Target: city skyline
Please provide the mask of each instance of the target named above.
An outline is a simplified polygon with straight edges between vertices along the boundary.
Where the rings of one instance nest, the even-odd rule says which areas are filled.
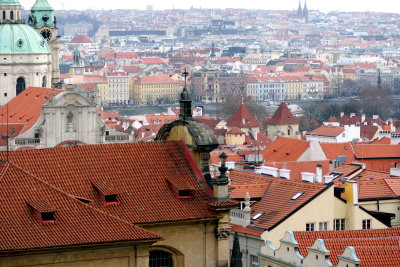
[[[175,8],[175,9],[202,8],[221,8],[219,9],[230,8],[263,9],[268,10],[295,10],[298,5],[298,0],[284,0],[277,2],[267,2],[261,3],[258,1],[235,2],[224,0],[216,2],[209,0],[202,1],[200,5],[197,1],[174,0],[168,2],[157,0],[146,1],[139,3],[127,3],[123,0],[107,1],[103,0],[82,2],[77,0],[63,1],[54,1],[54,3],[50,0],[52,6],[56,9],[99,9],[146,9],[149,4],[156,10],[169,9]],[[310,10],[318,10],[322,12],[336,11],[351,12],[361,12],[370,11],[394,13],[400,13],[400,5],[395,6],[391,0],[382,0],[378,2],[357,0],[353,1],[340,0],[334,1],[326,1],[308,0],[307,5]],[[20,3],[26,9],[30,9],[36,0],[21,0]],[[301,0],[302,6],[304,5],[304,0]]]

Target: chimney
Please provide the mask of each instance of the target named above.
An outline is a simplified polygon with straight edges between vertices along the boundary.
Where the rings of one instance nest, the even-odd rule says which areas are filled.
[[[316,169],[316,177],[317,183],[322,183],[323,181],[322,182],[323,174],[322,166],[321,164],[317,164]]]
[[[281,178],[283,178],[290,179],[290,176],[291,170],[285,169],[279,169],[279,173]]]
[[[303,182],[307,182],[312,183],[314,182],[315,174],[313,173],[305,172],[301,172],[301,177]]]
[[[341,112],[340,115],[340,117],[343,117],[344,116],[344,112]]]
[[[400,177],[400,170],[397,165],[397,162],[394,163],[394,168],[391,168],[390,171],[390,176],[395,177]]]
[[[326,184],[328,184],[332,182],[334,178],[334,176],[332,175],[328,175],[324,176],[325,185]]]
[[[220,159],[221,165],[218,169],[220,173],[220,175],[216,178],[211,181],[212,186],[213,184],[214,194],[214,199],[218,201],[228,200],[229,196],[228,188],[229,180],[227,176],[226,175],[227,170],[228,172],[228,168],[226,166],[226,162],[227,156],[224,152],[220,154]]]
[[[373,114],[372,119],[376,120],[379,119],[379,115],[374,115]]]
[[[361,123],[363,123],[364,122],[366,118],[366,114],[362,114],[361,117]]]
[[[242,124],[245,124],[246,122],[244,118],[242,120]]]
[[[345,183],[345,198],[348,204],[358,205],[358,185],[357,181],[350,180],[346,180]]]
[[[356,114],[354,113],[350,113],[350,118],[354,117]]]

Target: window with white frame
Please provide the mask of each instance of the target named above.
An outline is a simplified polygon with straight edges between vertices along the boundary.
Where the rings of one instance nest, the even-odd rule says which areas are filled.
[[[334,230],[345,230],[345,219],[343,218],[339,219],[334,219]]]
[[[366,220],[362,220],[362,229],[371,229],[371,220],[369,219],[364,219]]]
[[[253,267],[259,267],[259,257],[254,255],[250,255],[250,264],[251,262],[250,266]]]
[[[319,225],[319,231],[327,231],[328,229],[328,222],[320,222]]]
[[[306,223],[306,231],[315,231],[315,223]]]

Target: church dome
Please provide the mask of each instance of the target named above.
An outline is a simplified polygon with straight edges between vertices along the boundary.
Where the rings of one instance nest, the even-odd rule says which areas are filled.
[[[0,54],[5,54],[9,55],[16,54],[49,54],[51,53],[47,43],[39,33],[34,29],[28,25],[24,24],[0,24]]]

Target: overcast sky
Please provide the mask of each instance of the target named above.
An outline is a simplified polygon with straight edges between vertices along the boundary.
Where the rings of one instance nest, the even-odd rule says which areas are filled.
[[[290,10],[297,9],[298,4],[298,0],[258,0],[260,1],[249,0],[245,1],[241,0],[190,0],[146,0],[142,1],[130,0],[48,0],[51,5],[56,9],[85,9],[89,8],[98,9],[145,9],[147,5],[153,5],[154,9],[168,9],[177,8],[186,9],[192,6],[196,8],[237,8],[260,9],[277,9]],[[341,11],[374,11],[400,13],[400,1],[396,0],[308,0],[307,3],[309,9],[319,10],[325,12],[336,10]],[[26,9],[30,9],[35,0],[20,0],[20,2]]]

